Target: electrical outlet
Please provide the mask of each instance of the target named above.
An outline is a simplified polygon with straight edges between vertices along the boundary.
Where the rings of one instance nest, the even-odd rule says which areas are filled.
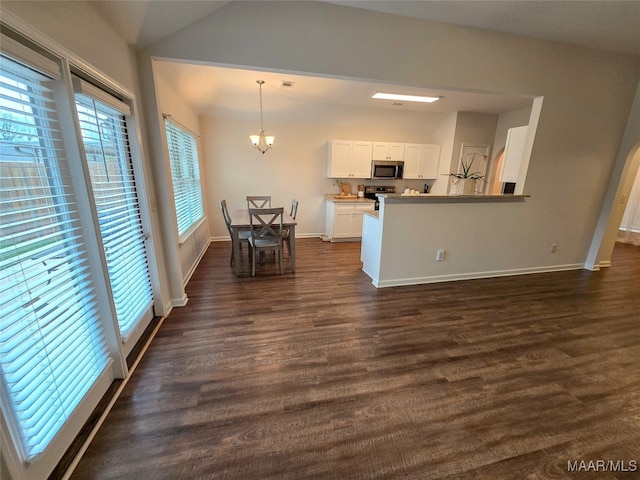
[[[444,260],[445,256],[445,251],[443,250],[438,250],[436,254],[436,261],[440,262]]]
[[[552,245],[551,243],[550,253],[555,253],[557,249],[557,245],[558,244],[554,243]]]

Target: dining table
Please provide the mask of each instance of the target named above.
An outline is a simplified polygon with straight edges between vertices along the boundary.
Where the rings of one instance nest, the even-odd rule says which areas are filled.
[[[251,227],[248,208],[244,208],[234,210],[231,216],[231,221],[230,225],[234,256],[235,272],[237,276],[241,276],[241,254],[239,236],[240,230],[249,230]],[[288,229],[290,238],[290,248],[291,268],[292,272],[296,272],[295,235],[295,227],[298,223],[285,211],[283,214],[283,229]]]

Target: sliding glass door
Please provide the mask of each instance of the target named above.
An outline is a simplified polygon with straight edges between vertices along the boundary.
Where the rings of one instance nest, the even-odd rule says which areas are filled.
[[[77,78],[73,80],[76,90],[83,92],[75,95],[76,105],[91,181],[119,327],[128,354],[153,315],[152,305],[153,299],[145,242],[146,238],[142,223],[137,186],[133,165],[126,120],[129,106]]]

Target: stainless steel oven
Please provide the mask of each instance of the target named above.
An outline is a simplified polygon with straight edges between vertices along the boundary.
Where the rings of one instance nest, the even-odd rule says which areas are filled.
[[[366,199],[367,198],[375,200],[375,210],[379,210],[379,202],[376,194],[395,194],[395,186],[365,186],[365,191],[364,195]]]
[[[403,175],[404,161],[382,161],[374,160],[372,163],[371,179],[402,179]]]

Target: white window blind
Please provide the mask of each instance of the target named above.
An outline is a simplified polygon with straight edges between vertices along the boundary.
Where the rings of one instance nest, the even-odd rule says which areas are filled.
[[[148,267],[141,216],[125,116],[110,106],[86,94],[76,94],[76,104],[92,185],[107,263],[112,292],[120,330],[123,337],[128,335],[152,304],[152,291]]]
[[[197,145],[195,136],[166,119],[165,123],[170,161],[179,236],[181,236],[194,224],[204,216],[200,179]]]
[[[83,233],[58,119],[51,79],[2,55],[0,59],[0,300],[0,359],[3,395],[3,411],[14,427],[14,442],[23,459],[29,461],[45,450],[109,364],[109,360]]]

